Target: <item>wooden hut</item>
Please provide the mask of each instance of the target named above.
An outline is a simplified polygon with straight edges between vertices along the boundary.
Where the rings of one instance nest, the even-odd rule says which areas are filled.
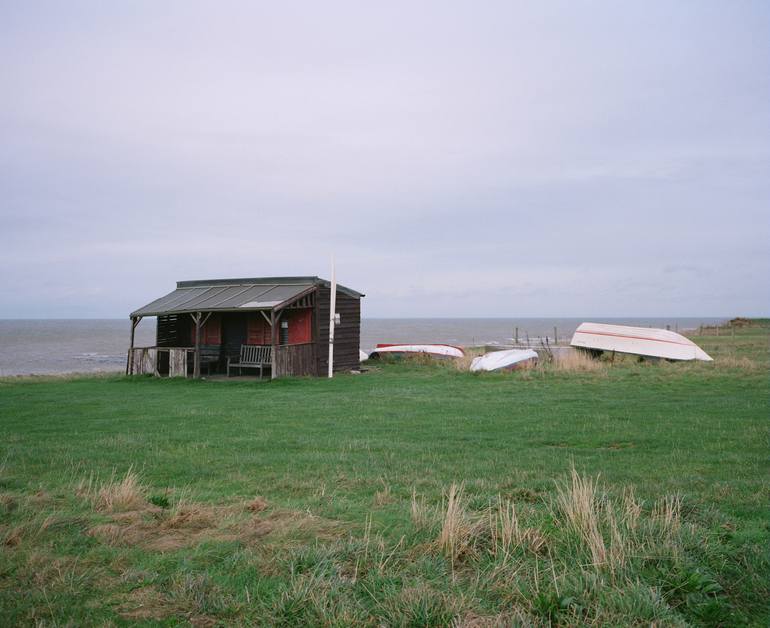
[[[320,376],[327,375],[331,287],[329,281],[313,276],[203,280],[178,282],[174,291],[131,313],[131,339],[126,370],[127,374],[154,374],[158,376],[194,376],[228,372],[228,363],[232,369],[250,366],[243,361],[262,362],[273,377],[304,375]],[[335,328],[333,368],[335,372],[359,369],[360,323],[360,301],[364,294],[337,284],[336,309],[339,319]],[[152,347],[134,347],[134,332],[140,319],[151,316],[157,317],[156,345]]]

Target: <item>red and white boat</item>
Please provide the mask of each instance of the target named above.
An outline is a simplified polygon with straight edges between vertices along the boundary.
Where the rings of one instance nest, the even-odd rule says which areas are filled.
[[[573,347],[604,351],[609,351],[676,360],[693,360],[712,361],[713,359],[689,339],[677,333],[667,330],[585,322],[577,328],[570,343]]]
[[[377,345],[369,357],[374,358],[384,354],[428,354],[432,356],[444,358],[461,358],[466,354],[462,348],[450,345],[442,344],[392,344],[382,343]]]

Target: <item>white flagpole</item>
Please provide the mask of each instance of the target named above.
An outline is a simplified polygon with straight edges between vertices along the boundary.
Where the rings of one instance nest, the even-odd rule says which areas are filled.
[[[334,340],[336,316],[336,279],[334,258],[332,255],[331,284],[330,306],[329,323],[329,346],[328,369],[328,378],[333,378],[333,362]]]

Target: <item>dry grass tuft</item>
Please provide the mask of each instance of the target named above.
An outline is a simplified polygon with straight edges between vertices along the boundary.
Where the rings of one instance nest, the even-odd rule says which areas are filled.
[[[255,519],[249,526],[262,533],[269,526],[269,532],[278,539],[294,537],[307,537],[319,541],[336,541],[345,534],[345,526],[340,522],[313,515],[306,511],[282,510],[276,510],[263,519]]]
[[[681,497],[677,495],[664,497],[656,502],[653,508],[652,515],[655,520],[657,520],[665,532],[670,536],[678,531],[681,525]]]
[[[441,530],[437,542],[440,551],[451,559],[453,567],[456,560],[472,551],[475,542],[488,528],[484,517],[474,517],[469,514],[466,508],[464,496],[464,484],[452,483],[447,493]]]
[[[202,608],[210,606],[216,607],[223,595],[211,584],[206,576],[194,576],[187,574],[183,577],[178,577],[173,580],[167,590],[162,592],[152,585],[137,588],[128,593],[117,609],[123,619],[128,620],[132,623],[157,622],[170,621],[173,617],[175,625],[183,617],[190,626],[206,628],[222,624],[221,622],[201,612]]]
[[[425,529],[430,527],[436,522],[436,512],[427,506],[424,497],[417,498],[416,489],[413,489],[412,494],[410,512],[412,523],[419,529]]]
[[[607,560],[609,566],[613,569],[621,568],[625,565],[629,550],[629,546],[625,532],[619,523],[612,503],[606,501],[605,506],[605,518],[609,532],[609,538]]]
[[[490,510],[490,529],[492,541],[492,549],[495,556],[502,556],[506,557],[521,544],[521,531],[514,503],[508,500],[503,501],[499,499],[497,511]]]
[[[0,512],[9,513],[14,510],[18,507],[18,502],[15,496],[8,493],[0,494]]]
[[[492,554],[496,557],[506,560],[518,547],[536,554],[541,552],[545,546],[546,541],[544,536],[538,529],[521,526],[515,505],[512,501],[499,499],[497,509],[489,509],[489,520]]]
[[[715,358],[715,364],[720,368],[751,370],[755,370],[762,367],[755,361],[745,356],[740,357],[733,355],[720,355]]]
[[[257,496],[247,504],[246,508],[251,512],[257,513],[263,511],[268,508],[269,504],[267,500],[262,497]]]
[[[104,512],[117,512],[144,509],[148,505],[145,498],[146,490],[142,484],[137,473],[130,467],[124,476],[119,479],[113,474],[110,479],[101,487],[97,487],[92,475],[86,480],[81,480],[76,488],[76,493],[90,501],[95,509]]]
[[[536,620],[520,609],[512,609],[497,615],[487,616],[483,616],[472,612],[457,618],[451,624],[452,628],[508,628],[512,626],[535,626],[540,625]]]
[[[160,527],[167,530],[184,528],[190,530],[202,530],[216,527],[218,518],[215,507],[198,504],[191,502],[185,501],[176,505],[168,517],[160,521]]]
[[[642,504],[636,497],[632,489],[626,489],[619,499],[610,499],[607,495],[599,493],[597,482],[591,478],[581,477],[573,467],[570,481],[562,485],[557,485],[556,508],[563,518],[567,528],[576,534],[582,547],[590,554],[592,567],[599,569],[607,569],[614,574],[622,570],[634,559],[643,556],[653,556],[672,551],[678,544],[681,525],[681,498],[675,495],[661,498],[646,515]],[[647,524],[642,526],[642,519],[645,515]]]
[[[573,467],[571,474],[571,483],[564,485],[557,485],[556,505],[566,519],[568,525],[582,540],[589,550],[595,566],[605,565],[607,558],[607,549],[599,525],[600,515],[598,506],[597,489],[597,482],[590,478],[581,477]]]
[[[445,511],[442,528],[438,540],[439,548],[454,561],[460,550],[465,544],[467,540],[467,526],[465,522],[466,516],[463,503],[463,484],[452,483],[447,494]]]
[[[632,530],[632,531],[637,529],[639,524],[639,520],[642,513],[642,503],[638,501],[634,492],[633,488],[625,488],[622,501],[623,507],[623,522],[627,529]]]
[[[375,493],[373,501],[375,507],[379,507],[393,503],[395,500],[391,493],[390,486],[383,481],[382,480],[383,488]]]
[[[17,527],[10,528],[5,534],[3,538],[3,545],[11,548],[16,547],[20,545],[23,537],[24,531],[23,526],[15,526]]]
[[[85,533],[89,536],[96,538],[109,545],[116,546],[124,544],[125,540],[125,528],[116,524],[103,524],[92,527]]]
[[[466,372],[470,370],[471,362],[477,357],[484,355],[485,351],[481,348],[464,348],[465,355],[463,357],[454,359],[450,361],[451,366],[458,371]]]
[[[245,506],[243,502],[222,506],[203,504],[186,499],[181,500],[171,510],[165,510],[145,502],[143,508],[127,511],[111,512],[111,522],[92,527],[86,534],[112,546],[135,546],[159,552],[168,552],[194,546],[207,541],[238,541],[248,544],[256,543],[266,535],[273,534],[277,539],[303,537],[311,537],[320,541],[336,539],[342,534],[342,525],[309,513],[286,510],[274,511],[263,517],[256,514],[267,507],[267,502],[259,497]],[[101,495],[102,488],[95,495]]]
[[[175,609],[155,587],[151,586],[145,586],[131,591],[126,597],[126,600],[119,606],[118,611],[121,616],[125,619],[133,621],[161,620],[173,613]]]
[[[583,351],[575,350],[561,351],[555,354],[553,360],[549,362],[541,362],[542,367],[552,371],[567,372],[599,372],[607,370],[606,364],[595,358]]]

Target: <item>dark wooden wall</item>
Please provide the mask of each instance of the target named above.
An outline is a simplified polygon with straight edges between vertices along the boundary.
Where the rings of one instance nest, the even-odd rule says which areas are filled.
[[[352,297],[338,291],[337,296],[336,310],[340,315],[341,323],[335,328],[334,361],[334,372],[347,371],[360,368],[359,352],[360,348],[360,299]],[[328,347],[330,296],[330,288],[319,285],[316,303],[316,333],[315,338],[317,345],[316,355],[317,367],[317,375],[324,376],[328,373]]]
[[[314,353],[315,347],[314,343],[296,344],[279,346],[275,348],[275,352],[276,376],[311,376],[316,375],[316,363],[314,357]]]

